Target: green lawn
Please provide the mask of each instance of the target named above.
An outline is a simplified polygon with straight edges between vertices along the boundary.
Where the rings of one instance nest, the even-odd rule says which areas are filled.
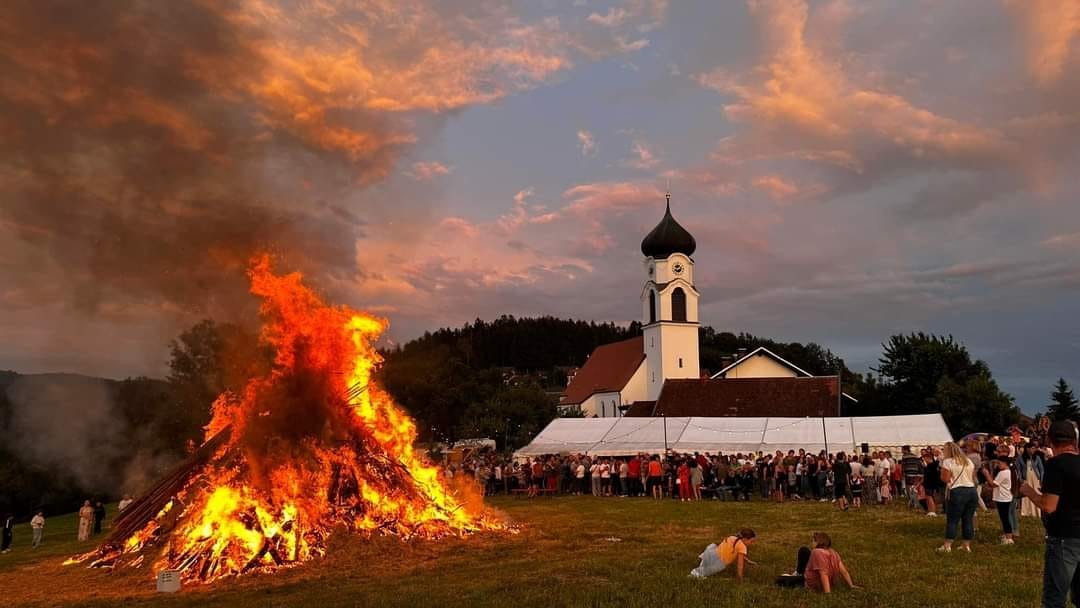
[[[685,503],[639,499],[570,497],[533,500],[496,499],[491,502],[522,528],[520,534],[485,534],[463,539],[405,542],[392,538],[361,539],[347,534],[335,535],[327,558],[295,568],[185,589],[174,595],[156,594],[150,571],[109,572],[59,564],[81,548],[75,540],[74,515],[49,519],[45,547],[32,552],[28,525],[18,526],[13,553],[0,556],[0,592],[4,605],[73,606],[318,606],[503,606],[517,608],[528,606],[799,606],[928,607],[1037,606],[1041,585],[1042,526],[1035,520],[1023,518],[1017,546],[1003,547],[996,544],[1000,528],[994,513],[979,514],[980,527],[973,554],[936,554],[945,523],[896,506],[841,513],[824,503]],[[815,529],[830,532],[861,590],[842,589],[831,597],[772,587],[774,576],[793,567],[795,551]],[[759,563],[740,586],[728,572],[700,582],[686,578],[703,546],[742,526],[754,527],[759,536],[750,557]]]

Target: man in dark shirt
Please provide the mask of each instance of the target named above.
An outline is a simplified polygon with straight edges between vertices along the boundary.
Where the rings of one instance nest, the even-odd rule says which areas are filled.
[[[1071,586],[1073,604],[1080,607],[1080,456],[1077,444],[1078,435],[1076,426],[1071,421],[1057,421],[1052,424],[1048,434],[1055,456],[1046,462],[1041,494],[1027,483],[1021,489],[1021,493],[1042,509],[1045,516],[1046,540],[1044,571],[1043,608],[1065,608],[1068,594]]]

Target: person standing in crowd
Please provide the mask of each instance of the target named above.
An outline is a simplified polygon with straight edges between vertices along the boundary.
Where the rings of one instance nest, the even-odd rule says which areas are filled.
[[[662,478],[663,470],[658,456],[654,455],[648,462],[648,472],[647,492],[655,499],[662,499],[663,495]]]
[[[582,460],[578,460],[575,470],[575,484],[574,495],[582,495],[587,491],[586,486],[586,468]]]
[[[815,496],[822,502],[827,502],[831,499],[828,491],[829,465],[824,452],[816,458],[815,489]]]
[[[2,536],[0,536],[0,553],[6,553],[10,552],[10,548],[13,541],[14,521],[14,515],[9,513],[5,516],[3,521]]]
[[[838,508],[844,511],[848,510],[848,496],[850,489],[851,467],[844,452],[840,451],[837,455],[832,467],[834,490]]]
[[[690,474],[691,494],[692,500],[702,500],[701,489],[704,480],[703,466],[695,461],[691,461]]]
[[[677,471],[677,482],[679,498],[683,502],[689,501],[692,495],[692,491],[690,487],[690,467],[688,462],[684,459],[679,465]]]
[[[1030,443],[1024,445],[1016,461],[1016,468],[1021,484],[1028,483],[1037,491],[1041,489],[1041,484],[1044,473],[1044,464],[1042,458]],[[1020,515],[1027,517],[1040,517],[1040,512],[1031,500],[1025,497],[1021,503]],[[1019,495],[1018,491],[1013,493]]]
[[[860,589],[854,583],[850,574],[838,553],[832,548],[831,539],[827,533],[817,532],[813,534],[814,547],[807,562],[804,575],[806,588],[813,591],[819,591],[826,594],[831,593],[833,587],[841,580],[851,589]]]
[[[945,445],[944,453],[945,457],[941,464],[940,470],[941,480],[947,486],[945,542],[938,550],[942,552],[950,552],[957,533],[958,526],[962,527],[962,550],[970,552],[971,541],[974,536],[974,517],[978,502],[975,479],[976,472],[972,463],[956,443],[950,442]]]
[[[628,496],[630,491],[629,489],[630,469],[628,461],[623,458],[619,464],[618,478],[619,480],[619,496],[623,497]]]
[[[41,545],[43,536],[43,530],[45,523],[45,519],[42,511],[40,511],[35,514],[30,523],[32,531],[32,548],[36,549]]]
[[[916,476],[922,477],[923,471],[923,467],[921,459],[913,453],[910,446],[903,446],[902,451],[900,469],[901,467],[903,487],[907,494],[909,508],[918,508],[918,499],[915,491],[914,482]]]
[[[106,510],[102,501],[98,501],[94,509],[93,533],[96,535],[102,533],[103,524],[106,514]]]
[[[591,464],[589,469],[590,479],[590,488],[592,496],[597,497],[601,495],[601,476],[600,472],[601,466],[600,461],[596,460]]]
[[[1056,456],[1046,462],[1041,492],[1028,483],[1022,487],[1020,493],[1034,503],[1045,515],[1046,537],[1042,604],[1043,608],[1065,608],[1070,587],[1074,604],[1080,601],[1080,455],[1077,448],[1077,429],[1074,423],[1062,420],[1051,424],[1046,436]]]
[[[930,516],[937,516],[937,499],[939,492],[943,491],[944,487],[942,482],[940,464],[935,457],[931,450],[927,449],[922,451],[923,473],[923,485],[927,500],[927,514]]]
[[[78,512],[79,518],[78,533],[77,537],[79,541],[85,541],[89,539],[93,527],[94,509],[90,500],[86,500]]]
[[[1007,545],[1014,545],[1012,522],[1010,515],[1010,511],[1013,502],[1012,483],[1013,476],[1009,466],[1005,461],[996,460],[991,462],[991,466],[989,486],[993,489],[992,498],[1000,518],[1003,532],[1000,544]]]
[[[641,483],[642,471],[642,462],[640,456],[635,456],[628,462],[628,470],[627,477],[629,485],[628,494],[635,497],[642,495]]]

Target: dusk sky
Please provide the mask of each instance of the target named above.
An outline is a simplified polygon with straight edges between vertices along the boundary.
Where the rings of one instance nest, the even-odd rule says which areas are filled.
[[[782,340],[819,342],[861,371],[874,364],[888,335],[919,330],[952,334],[988,363],[1000,384],[1028,413],[1042,409],[1058,376],[1080,383],[1080,3],[1067,0],[857,0],[428,2],[389,0],[246,1],[226,10],[205,4],[131,1],[98,5],[16,1],[0,26],[0,367],[25,372],[68,371],[109,376],[164,375],[168,340],[199,318],[242,314],[245,260],[258,249],[276,252],[281,269],[299,268],[331,298],[390,318],[390,339],[402,341],[434,328],[505,315],[546,315],[626,323],[640,315],[641,238],[661,217],[668,182],[674,214],[697,239],[696,276],[703,324]]]

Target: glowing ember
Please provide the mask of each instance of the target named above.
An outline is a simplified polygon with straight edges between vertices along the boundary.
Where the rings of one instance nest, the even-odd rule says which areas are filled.
[[[180,490],[152,507],[157,514],[125,538],[113,539],[99,550],[73,560],[93,559],[92,566],[139,565],[145,552],[159,551],[153,570],[179,569],[186,580],[210,581],[228,575],[295,564],[324,554],[326,537],[336,528],[430,538],[485,529],[499,529],[502,525],[467,507],[461,498],[450,491],[437,470],[414,452],[415,424],[370,377],[381,358],[372,346],[386,326],[386,321],[343,307],[329,306],[302,284],[300,274],[274,275],[266,256],[255,259],[249,272],[253,293],[262,298],[263,341],[275,351],[273,371],[249,381],[242,394],[223,394],[215,401],[204,446],[207,456],[189,476],[177,477]],[[154,501],[146,496],[135,506],[147,510]]]

